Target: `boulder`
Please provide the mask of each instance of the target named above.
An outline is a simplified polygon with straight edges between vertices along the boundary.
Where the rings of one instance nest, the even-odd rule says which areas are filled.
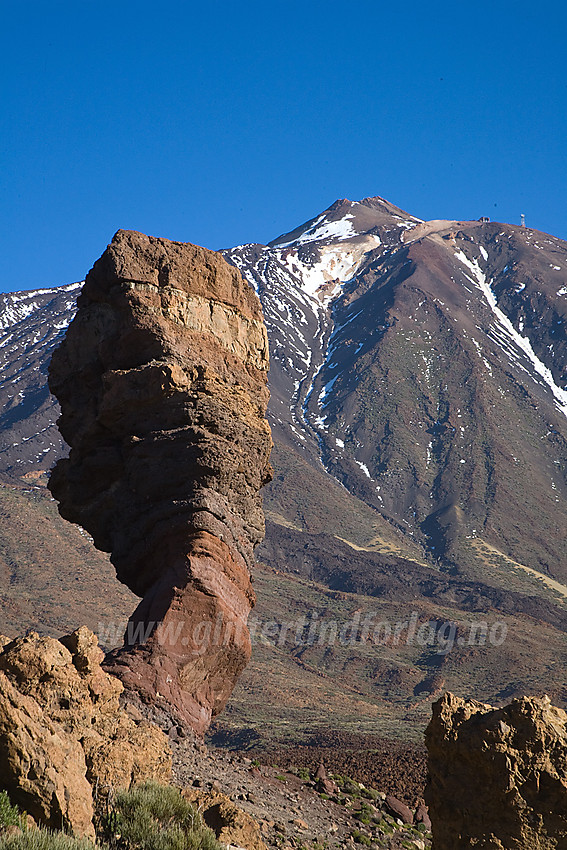
[[[430,777],[426,792],[435,850],[474,847],[489,847],[495,850],[519,850],[523,848],[542,850],[567,846],[567,713],[552,706],[548,697],[521,697],[500,709],[448,693],[433,705],[433,715],[426,732]]]
[[[422,802],[417,806],[414,818],[414,822],[417,824],[423,824],[423,825],[427,831],[431,831],[431,821],[429,815],[427,806]]]
[[[86,777],[85,755],[79,742],[50,720],[33,698],[22,694],[10,681],[4,673],[0,671],[0,787],[7,792],[12,802],[31,814],[34,820],[53,829],[69,830],[78,835],[94,837],[92,789]]]
[[[332,779],[327,778],[317,780],[316,789],[319,793],[323,793],[329,796],[332,796],[338,792],[338,788]]]
[[[320,763],[314,777],[316,790],[320,793],[323,793],[331,796],[337,793],[338,789],[334,781],[329,778],[325,768],[323,762]]]
[[[406,824],[412,824],[414,820],[414,817],[412,812],[408,806],[392,795],[386,795],[385,800],[385,804],[386,808],[391,815],[399,819]]]
[[[183,796],[199,810],[206,825],[211,828],[220,842],[228,847],[235,846],[249,850],[266,850],[266,845],[262,839],[260,826],[250,815],[239,808],[225,795],[216,791],[207,792],[189,788],[182,792]]]
[[[251,653],[247,619],[255,600],[250,579],[254,548],[264,536],[264,519],[259,490],[270,478],[271,434],[265,415],[267,403],[268,342],[259,300],[237,270],[216,253],[191,245],[120,230],[85,280],[76,316],[52,359],[48,383],[61,404],[60,431],[71,449],[69,457],[58,462],[49,483],[63,517],[88,529],[97,547],[110,553],[118,578],[143,599],[129,622],[122,648],[109,655],[105,667],[121,679],[127,689],[201,734],[225,704]]]
[[[121,705],[122,683],[100,667],[104,654],[98,646],[96,636],[84,626],[59,640],[31,633],[3,644],[0,653],[0,786],[7,791],[11,799],[32,815],[36,821],[55,829],[68,829],[79,835],[93,835],[93,787],[102,795],[147,779],[166,782],[171,778],[171,752],[167,738],[161,730],[140,718],[137,722]]]

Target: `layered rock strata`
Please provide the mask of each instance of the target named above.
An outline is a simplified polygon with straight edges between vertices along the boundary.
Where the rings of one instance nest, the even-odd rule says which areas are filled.
[[[31,814],[37,822],[55,829],[69,830],[76,834],[94,836],[93,819],[94,808],[93,795],[104,796],[121,788],[127,789],[134,782],[150,779],[166,782],[171,778],[171,752],[167,738],[161,730],[141,718],[135,719],[119,704],[123,687],[119,680],[107,674],[100,666],[104,656],[93,633],[82,627],[60,640],[40,636],[34,632],[14,640],[0,639],[0,785],[21,808]]]
[[[119,579],[142,598],[128,625],[123,646],[107,659],[106,668],[118,676],[126,687],[201,733],[224,706],[251,653],[247,619],[254,602],[250,576],[254,548],[264,536],[264,520],[259,490],[270,478],[271,435],[265,416],[267,401],[268,342],[260,304],[253,290],[219,254],[191,245],[120,230],[88,276],[78,302],[78,312],[51,361],[49,385],[61,404],[60,432],[71,447],[69,458],[59,461],[49,483],[63,517],[87,529],[99,549],[110,552]]]
[[[433,716],[426,732],[430,779],[426,794],[431,820],[435,850],[452,850],[456,848],[483,847],[499,850],[547,850],[567,846],[567,713],[551,705],[549,698],[524,697],[514,700],[505,708],[496,708],[447,693],[433,705]]]

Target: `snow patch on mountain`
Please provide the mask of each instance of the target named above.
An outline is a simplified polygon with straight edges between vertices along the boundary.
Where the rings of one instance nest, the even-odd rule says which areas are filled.
[[[354,252],[342,250],[338,248],[322,248],[319,262],[309,263],[303,262],[295,252],[286,254],[282,252],[279,256],[280,261],[288,268],[291,273],[299,278],[301,289],[312,298],[317,297],[323,303],[327,303],[340,293],[340,283],[344,283],[354,275],[362,257],[357,258]],[[330,292],[317,294],[320,289],[333,280],[338,282]]]
[[[551,371],[540,359],[535,352],[529,339],[518,332],[508,317],[498,306],[495,294],[478,264],[478,260],[471,260],[460,250],[455,253],[455,257],[473,273],[472,278],[467,275],[468,279],[481,290],[496,320],[496,333],[502,346],[513,360],[518,360],[518,353],[512,349],[511,344],[517,346],[528,358],[534,370],[541,379],[544,385],[551,390],[555,399],[556,407],[567,417],[567,391],[561,388],[556,384]]]
[[[342,219],[324,222],[325,215],[319,217],[314,224],[297,238],[288,242],[278,244],[281,248],[329,239],[342,240],[346,240],[357,235],[353,227],[350,220],[354,219],[353,215],[347,213]]]
[[[355,459],[355,463],[370,480],[371,476],[368,467],[363,463]]]

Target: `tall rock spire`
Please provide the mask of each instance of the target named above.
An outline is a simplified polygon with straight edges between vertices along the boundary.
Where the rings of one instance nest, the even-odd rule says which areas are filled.
[[[251,653],[247,618],[255,599],[249,580],[254,548],[265,534],[260,489],[270,478],[271,434],[265,415],[267,403],[268,343],[260,304],[253,290],[220,255],[196,246],[120,230],[85,280],[76,315],[51,363],[48,383],[61,404],[60,430],[72,451],[55,466],[49,485],[63,517],[86,528],[99,548],[110,553],[119,579],[142,598],[128,625],[123,647],[108,656],[106,666],[130,689],[201,733],[225,704]]]

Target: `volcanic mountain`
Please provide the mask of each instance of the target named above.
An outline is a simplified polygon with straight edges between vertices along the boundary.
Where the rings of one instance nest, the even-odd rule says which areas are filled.
[[[375,523],[389,540],[401,535],[407,548],[453,574],[474,575],[487,553],[496,553],[561,582],[567,579],[567,548],[565,530],[565,474],[567,422],[567,245],[558,239],[525,228],[495,223],[443,221],[421,222],[377,197],[358,202],[337,201],[322,215],[265,246],[247,245],[225,252],[259,291],[263,304],[272,348],[272,423],[279,449],[327,472],[329,489],[336,482],[373,510]],[[290,515],[282,503],[280,513],[310,531],[311,516]],[[278,501],[278,487],[272,486],[272,497]]]
[[[567,552],[565,510],[567,491],[567,242],[528,228],[486,221],[422,221],[376,196],[357,202],[338,200],[324,212],[267,245],[249,244],[222,251],[260,295],[269,336],[271,362],[269,419],[274,439],[274,479],[264,493],[268,535],[256,554],[271,571],[283,607],[282,575],[300,584],[299,596],[316,587],[333,609],[332,594],[359,594],[386,604],[422,606],[439,619],[493,611],[523,619],[531,644],[500,651],[496,674],[485,658],[482,675],[469,660],[413,655],[407,681],[395,684],[396,661],[372,667],[374,695],[403,694],[407,708],[413,689],[435,692],[437,666],[469,683],[484,681],[476,696],[493,701],[530,686],[550,690],[559,704],[565,701],[552,659],[534,675],[518,669],[537,647],[563,647],[567,620]],[[50,354],[72,316],[79,284],[4,296],[0,396],[0,471],[10,487],[28,482],[42,492],[42,475],[65,450],[56,427],[57,406],[48,394],[45,377]],[[334,670],[333,661],[307,648],[293,658],[318,670]],[[349,682],[367,675],[351,665]],[[268,591],[272,579],[259,577]]]

